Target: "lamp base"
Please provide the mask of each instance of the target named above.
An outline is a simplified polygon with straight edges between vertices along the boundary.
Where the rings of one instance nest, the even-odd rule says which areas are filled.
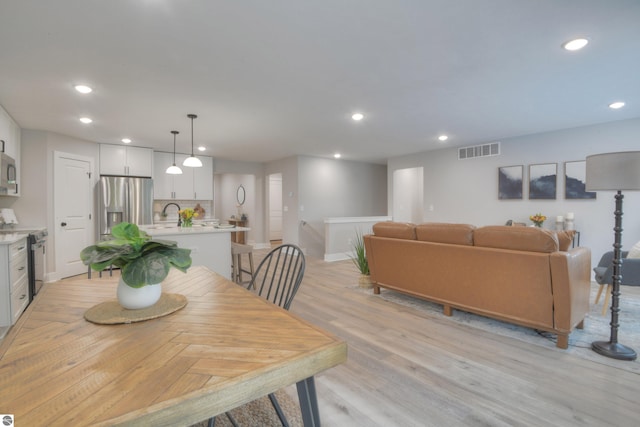
[[[617,343],[612,343],[609,341],[597,341],[592,343],[592,350],[602,355],[612,358],[620,360],[627,360],[631,361],[637,358],[636,352],[632,349],[621,344]]]

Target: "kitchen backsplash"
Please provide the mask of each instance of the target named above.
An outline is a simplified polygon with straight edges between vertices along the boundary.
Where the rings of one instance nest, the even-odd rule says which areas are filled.
[[[199,220],[204,219],[206,220],[213,219],[213,201],[207,200],[202,201],[190,200],[154,200],[153,209],[155,219],[157,214],[160,214],[167,203],[175,203],[179,205],[180,209],[191,208],[195,208],[198,203],[205,211],[204,218],[196,218]],[[178,216],[176,207],[172,205],[167,210],[167,218],[160,218],[160,220],[171,220],[175,219],[177,221]]]

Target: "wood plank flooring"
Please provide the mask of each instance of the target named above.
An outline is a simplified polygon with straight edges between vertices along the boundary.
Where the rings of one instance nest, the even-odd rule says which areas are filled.
[[[350,261],[327,263],[321,260],[307,258],[307,268],[303,284],[291,308],[292,312],[345,339],[349,346],[348,361],[316,377],[321,416],[324,426],[626,426],[640,426],[640,362],[613,361],[603,357],[602,362],[588,361],[555,348],[547,348],[471,328],[445,318],[435,318],[416,309],[391,303],[369,293],[354,291],[359,275]],[[640,288],[625,287],[624,292],[639,295]],[[633,364],[634,369],[620,369],[625,364]]]
[[[602,357],[601,361],[589,361],[555,348],[547,348],[475,329],[444,318],[436,318],[413,308],[388,302],[368,292],[355,291],[359,275],[350,260],[330,263],[307,257],[307,267],[302,286],[291,307],[292,312],[345,339],[349,346],[348,361],[315,377],[323,426],[635,426],[640,425],[640,362],[622,362]],[[640,296],[640,288],[625,287],[625,293]],[[253,252],[257,263],[268,250],[258,250]],[[295,388],[290,386],[286,391],[297,399]]]

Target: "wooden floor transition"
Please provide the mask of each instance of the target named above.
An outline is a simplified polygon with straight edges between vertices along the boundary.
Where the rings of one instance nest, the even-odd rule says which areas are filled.
[[[329,263],[307,256],[307,267],[302,286],[291,307],[293,313],[345,339],[349,346],[348,362],[315,376],[321,419],[324,426],[403,426],[637,426],[640,421],[640,362],[623,362],[605,358],[596,362],[577,357],[555,347],[547,348],[486,332],[478,331],[444,318],[435,319],[415,309],[388,302],[368,292],[354,291],[358,281],[358,274],[350,260]],[[254,250],[257,263],[268,250]],[[640,297],[640,288],[625,287],[625,293],[633,292]],[[295,397],[295,386],[286,390]]]

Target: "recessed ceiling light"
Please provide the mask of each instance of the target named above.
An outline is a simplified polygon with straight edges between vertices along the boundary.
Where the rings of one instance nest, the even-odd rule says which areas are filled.
[[[589,42],[587,39],[583,38],[576,38],[578,39],[571,40],[567,42],[562,45],[564,49],[571,51],[576,51],[581,49],[586,46]]]
[[[91,93],[93,89],[91,87],[84,85],[75,85],[74,87],[76,91],[80,92],[78,93],[86,94]]]
[[[440,135],[438,138],[439,141],[444,141],[448,140],[448,136],[446,135]]]
[[[129,138],[123,138],[121,141],[126,144],[128,144],[132,142],[133,141]]]
[[[341,158],[341,154],[339,153],[335,153],[334,156],[334,158],[338,159]]]
[[[619,102],[614,102],[610,104],[609,103],[609,108],[614,109],[619,109],[625,106],[625,103],[621,101],[617,101]]]
[[[79,119],[82,123],[87,124],[93,123],[91,122],[94,121],[90,118],[86,117],[82,117]]]
[[[205,151],[206,151],[206,147],[202,146],[200,146],[199,145],[198,150],[202,152]]]
[[[363,119],[364,117],[365,116],[361,113],[355,113],[352,115],[352,119],[356,121],[359,121]]]

